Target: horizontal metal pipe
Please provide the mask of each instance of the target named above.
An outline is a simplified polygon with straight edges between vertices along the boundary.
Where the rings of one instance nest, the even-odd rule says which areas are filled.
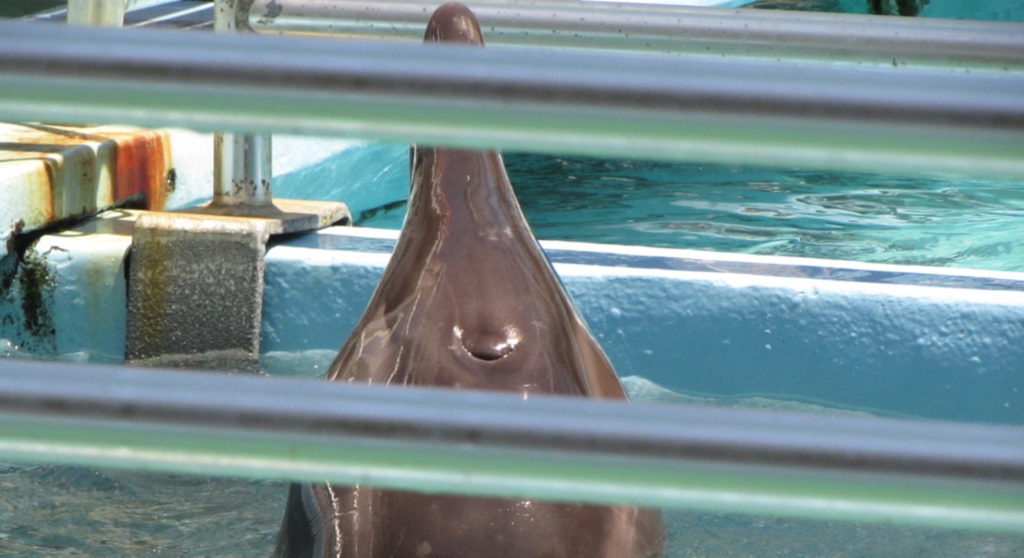
[[[9,120],[100,121],[254,133],[289,132],[406,141],[427,144],[640,158],[918,173],[954,172],[974,176],[1024,177],[1024,72],[966,72],[754,59],[630,54],[548,49],[484,48],[377,41],[367,42],[267,36],[224,36],[156,31],[68,28],[27,23],[0,24],[5,40],[0,55],[0,118]]]
[[[528,400],[509,394],[354,385],[307,380],[1,360],[0,365],[0,457],[12,459],[309,481],[356,482],[402,489],[680,507],[726,511],[901,522],[1024,532],[1024,427],[986,425],[617,402],[539,396]]]
[[[898,18],[863,15],[740,9],[724,9],[565,0],[475,0],[468,3],[480,21],[488,43],[539,46],[558,46],[669,52],[805,58],[895,64],[922,64],[1021,69],[1024,65],[1024,23],[961,21],[926,18]],[[421,39],[427,20],[438,2],[434,0],[379,0],[370,4],[364,0],[278,0],[250,4],[249,22],[253,29],[265,32],[295,32],[371,38],[402,38]]]

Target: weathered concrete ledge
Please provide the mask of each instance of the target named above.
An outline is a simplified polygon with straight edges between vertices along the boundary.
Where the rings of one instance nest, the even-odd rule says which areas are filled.
[[[0,123],[0,256],[13,251],[12,241],[15,235],[41,228],[56,222],[86,217],[104,209],[133,202],[140,207],[161,210],[176,185],[176,173],[171,155],[170,134],[164,130],[149,130],[123,126],[62,126],[28,123],[16,124]]]

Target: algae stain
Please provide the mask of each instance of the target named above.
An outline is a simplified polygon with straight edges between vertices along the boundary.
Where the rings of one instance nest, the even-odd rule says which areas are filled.
[[[12,337],[17,323],[21,321],[16,310],[15,296],[12,290],[17,274],[18,267],[17,265],[18,259],[17,255],[9,253],[0,259],[0,338],[7,338]]]
[[[0,259],[0,340],[16,348],[21,355],[53,355],[56,351],[56,339],[54,322],[51,315],[54,287],[56,282],[45,257],[28,248],[18,253],[11,253]]]
[[[55,351],[56,345],[55,339],[56,335],[54,322],[50,313],[53,303],[53,292],[56,281],[49,268],[45,257],[30,249],[23,254],[18,266],[17,275],[24,332],[33,339],[36,353],[51,353]],[[29,345],[28,340],[23,345]]]

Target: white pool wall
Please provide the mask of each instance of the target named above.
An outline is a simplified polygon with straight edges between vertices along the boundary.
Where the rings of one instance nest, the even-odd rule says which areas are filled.
[[[1024,274],[943,269],[562,242],[542,242],[555,268],[621,376],[639,375],[679,390],[718,396],[767,395],[891,413],[969,421],[1024,422]],[[334,228],[268,249],[262,351],[332,350],[341,347],[363,310],[386,264],[396,231]]]

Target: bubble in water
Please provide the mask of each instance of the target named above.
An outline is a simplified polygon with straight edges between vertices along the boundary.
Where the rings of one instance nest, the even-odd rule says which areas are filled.
[[[11,357],[16,356],[20,349],[20,346],[17,345],[10,340],[5,338],[0,338],[0,358],[7,358]]]

